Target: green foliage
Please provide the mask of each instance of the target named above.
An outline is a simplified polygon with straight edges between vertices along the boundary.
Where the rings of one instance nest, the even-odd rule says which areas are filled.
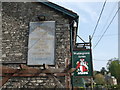
[[[120,85],[113,85],[109,88],[114,89],[120,89]]]
[[[103,85],[105,84],[105,80],[103,75],[101,74],[96,74],[94,78],[95,78],[95,80],[96,84]]]
[[[109,61],[107,65],[107,67],[112,76],[116,76],[115,77],[120,85],[120,61],[117,59],[112,59],[110,60]]]

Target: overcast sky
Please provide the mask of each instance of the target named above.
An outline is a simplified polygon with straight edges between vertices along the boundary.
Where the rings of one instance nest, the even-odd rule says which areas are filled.
[[[83,2],[82,2],[78,0],[48,0],[50,1],[66,8],[71,10],[75,12],[79,15],[79,19],[78,34],[80,36],[86,41],[90,40],[88,39],[89,35],[92,35],[97,21],[101,10],[104,2],[98,2],[98,0],[91,1],[91,2],[87,0]],[[99,70],[103,67],[106,67],[106,65],[109,59],[116,57],[118,57],[118,17],[117,15],[109,28],[102,39],[98,45],[94,50],[93,48],[93,56],[94,70]],[[105,30],[110,21],[114,15],[118,8],[118,2],[109,2],[107,1],[106,5],[104,10],[99,24],[93,39],[92,42],[93,47],[94,47],[98,40],[101,36]],[[78,38],[77,41],[77,42],[81,42]],[[103,1],[105,0],[101,0]]]

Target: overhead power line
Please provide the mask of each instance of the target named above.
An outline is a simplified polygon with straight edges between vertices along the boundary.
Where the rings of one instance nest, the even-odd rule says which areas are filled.
[[[101,17],[105,6],[106,5],[106,1],[108,1],[106,0],[105,1],[104,3],[101,11],[96,25],[93,32],[91,39],[92,40],[96,31],[97,28]]]
[[[105,34],[108,29],[112,23],[113,21],[120,9],[120,6],[111,20],[109,24],[105,30],[100,38],[96,44],[93,49],[97,48],[96,47],[99,43]]]
[[[107,14],[108,18],[106,19],[106,23],[102,29],[100,33],[101,34],[104,30],[106,26],[109,22],[109,21],[112,16],[113,12],[114,12],[116,7],[117,7],[117,3],[116,2],[111,10],[110,15],[109,13],[109,17]]]
[[[108,37],[111,36],[109,37],[114,36],[118,36],[120,34],[108,34],[103,36],[106,37],[104,36]],[[94,36],[94,38],[97,37],[101,37],[103,35],[98,35]]]
[[[106,22],[101,31],[99,36],[97,36],[98,37],[96,41],[98,41],[99,37],[103,36],[101,35],[104,31],[106,27],[106,25],[108,25],[109,22],[111,17],[112,18],[112,15],[115,10],[115,9],[117,6],[118,3],[115,3],[114,6],[112,8],[110,13],[109,16],[107,14],[108,18],[106,19]],[[94,39],[96,37],[96,35],[94,35]],[[108,36],[108,35],[104,35],[104,36]],[[113,36],[113,35],[110,35],[110,36]],[[118,34],[116,35],[117,36]],[[115,35],[114,36],[115,36]]]

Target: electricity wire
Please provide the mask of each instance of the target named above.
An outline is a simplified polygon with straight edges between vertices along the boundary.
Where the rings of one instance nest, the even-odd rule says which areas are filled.
[[[96,31],[101,17],[105,6],[106,5],[106,1],[108,1],[106,0],[105,1],[104,3],[101,11],[96,25],[93,32],[91,39],[92,40]]]
[[[105,36],[108,37],[111,36],[109,37],[114,36],[118,36],[120,34],[107,34],[109,35],[104,35],[105,38]],[[103,35],[98,35],[94,36],[94,38],[97,37],[101,37]]]
[[[114,12],[117,5],[117,3],[115,3],[106,21],[106,22],[101,31],[100,34],[103,33],[104,29],[105,30],[107,24],[108,24],[113,12],[113,10]],[[103,36],[101,35],[97,36],[93,36],[95,37],[98,37],[96,41],[96,43],[99,39],[99,37]],[[117,33],[116,37],[118,35]],[[106,36],[108,36],[107,34]]]
[[[105,34],[112,23],[117,14],[120,9],[120,6],[111,20],[109,24],[102,35],[98,41],[95,45],[93,49],[97,48],[96,47],[99,43]]]

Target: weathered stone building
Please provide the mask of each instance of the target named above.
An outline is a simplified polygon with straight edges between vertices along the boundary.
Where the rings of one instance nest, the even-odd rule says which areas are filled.
[[[62,7],[50,2],[6,2],[2,1],[0,4],[1,8],[2,31],[2,35],[0,32],[0,36],[2,37],[2,47],[0,51],[2,52],[2,55],[1,60],[2,66],[6,66],[11,68],[20,69],[19,64],[27,65],[28,53],[29,30],[30,26],[30,22],[52,21],[55,21],[55,65],[50,67],[55,68],[65,68],[65,60],[68,59],[70,63],[71,59],[71,58],[70,54],[72,49],[72,45],[75,43],[76,39],[76,34],[77,32],[73,25],[74,23],[78,23],[78,15],[75,13]],[[36,77],[12,77],[1,87],[4,88],[58,88],[65,87],[65,77],[58,77],[57,80],[59,81],[56,81],[56,78],[55,78],[51,76],[40,76]],[[34,65],[28,67],[33,67],[38,69],[42,67],[40,66],[32,66]],[[41,19],[45,18],[44,19],[44,20]]]

